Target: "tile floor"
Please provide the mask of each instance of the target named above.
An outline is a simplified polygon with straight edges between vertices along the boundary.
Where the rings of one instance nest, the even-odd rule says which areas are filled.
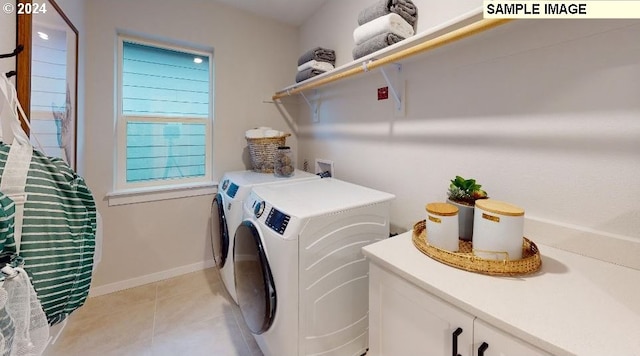
[[[89,298],[83,307],[77,310],[69,317],[68,324],[57,342],[46,349],[43,356],[163,356],[167,355],[194,356],[263,356],[244,322],[239,309],[227,294],[216,270],[210,269],[106,295]]]

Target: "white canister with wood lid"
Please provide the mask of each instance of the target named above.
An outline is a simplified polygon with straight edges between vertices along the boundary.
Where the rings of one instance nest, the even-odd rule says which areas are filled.
[[[490,199],[483,199],[481,200],[476,200],[474,216],[473,241],[473,253],[477,256],[485,259],[500,260],[517,260],[522,258],[524,218],[524,209],[506,202]]]
[[[438,248],[453,252],[458,251],[459,245],[458,208],[452,204],[436,202],[426,205],[427,216],[426,221],[426,229],[427,243]]]

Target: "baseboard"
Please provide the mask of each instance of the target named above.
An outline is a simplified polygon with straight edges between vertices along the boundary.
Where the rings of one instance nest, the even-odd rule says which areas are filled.
[[[134,278],[122,281],[90,288],[89,297],[94,297],[111,293],[163,280],[189,273],[198,271],[215,266],[215,261],[212,259],[205,261],[183,266]]]

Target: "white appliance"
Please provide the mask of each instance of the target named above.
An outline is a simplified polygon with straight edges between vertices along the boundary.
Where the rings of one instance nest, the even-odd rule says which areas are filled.
[[[218,191],[212,203],[211,222],[211,241],[214,259],[224,285],[233,300],[237,303],[234,278],[232,255],[233,247],[233,237],[236,228],[241,222],[243,217],[242,202],[248,196],[252,187],[267,184],[285,184],[296,181],[321,179],[317,175],[298,170],[290,177],[277,177],[273,174],[259,173],[247,170],[228,172],[223,175]]]
[[[389,237],[389,208],[394,195],[331,178],[318,180],[296,182],[286,185],[270,185],[254,187],[244,204],[245,219],[236,231],[234,257],[238,303],[245,321],[265,356],[321,355],[326,356],[359,356],[366,352],[368,345],[368,265],[361,251],[361,247]]]

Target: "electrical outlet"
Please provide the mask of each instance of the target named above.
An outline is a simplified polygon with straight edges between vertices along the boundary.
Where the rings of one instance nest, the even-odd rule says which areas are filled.
[[[378,100],[384,100],[388,99],[389,94],[387,86],[376,89],[378,90],[377,91],[377,96]]]

